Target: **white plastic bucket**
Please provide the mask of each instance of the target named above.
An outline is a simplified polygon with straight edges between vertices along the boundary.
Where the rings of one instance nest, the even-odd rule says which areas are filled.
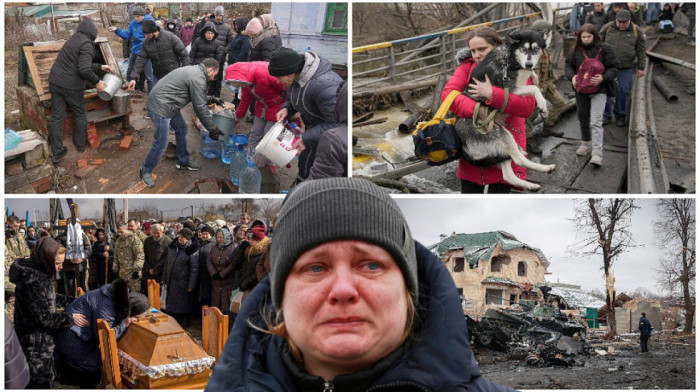
[[[292,148],[293,144],[297,139],[295,135],[284,127],[283,124],[278,122],[274,124],[256,147],[256,151],[260,153],[279,166],[285,166],[292,160],[297,153],[297,150]]]

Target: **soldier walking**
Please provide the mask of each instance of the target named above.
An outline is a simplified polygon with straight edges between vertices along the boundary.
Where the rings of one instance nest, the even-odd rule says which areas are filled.
[[[117,231],[119,236],[115,243],[114,262],[115,271],[118,276],[129,283],[130,292],[139,292],[140,288],[140,273],[144,263],[144,257],[143,244],[134,232],[128,231],[126,223],[122,222],[118,226]]]

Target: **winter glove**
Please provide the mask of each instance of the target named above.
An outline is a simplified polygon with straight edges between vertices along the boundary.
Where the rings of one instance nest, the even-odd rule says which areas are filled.
[[[223,135],[223,132],[219,129],[216,127],[209,131],[209,137],[213,140],[218,141],[219,137]]]
[[[135,271],[132,274],[131,278],[134,279],[138,279],[139,277],[139,272]]]
[[[239,249],[242,251],[246,250],[250,245],[251,244],[247,241],[244,241],[239,244]]]
[[[221,98],[214,96],[209,96],[207,102],[207,104],[215,104],[220,106],[224,106],[224,102]]]

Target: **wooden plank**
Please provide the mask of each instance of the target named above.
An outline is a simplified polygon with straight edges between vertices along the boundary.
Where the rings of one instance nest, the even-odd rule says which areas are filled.
[[[52,43],[52,44],[41,46],[25,46],[23,49],[27,61],[34,86],[37,90],[38,95],[40,96],[48,94],[48,90],[43,86],[48,85],[48,75],[45,69],[48,64],[49,71],[64,43]],[[37,62],[40,58],[41,69]],[[54,60],[50,60],[52,56]],[[42,73],[44,77],[42,79]]]

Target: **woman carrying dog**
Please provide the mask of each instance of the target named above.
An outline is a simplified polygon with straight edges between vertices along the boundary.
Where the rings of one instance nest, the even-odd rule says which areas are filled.
[[[601,167],[603,158],[603,116],[607,96],[616,96],[615,78],[619,68],[619,61],[613,47],[602,42],[594,25],[586,23],[580,28],[575,49],[567,59],[565,66],[566,77],[571,80],[576,94],[576,103],[582,141],[576,152],[577,156],[586,156],[591,153],[590,163]],[[604,72],[587,72],[590,68],[600,70],[604,68]]]
[[[489,27],[485,27],[472,31],[468,38],[469,49],[458,52],[457,60],[461,63],[442,91],[441,99],[445,100],[451,91],[456,90],[462,92],[469,86],[469,93],[473,96],[487,99],[486,105],[493,110],[497,110],[501,108],[506,100],[505,89],[493,86],[488,78],[484,82],[476,81],[471,81],[471,74],[478,63],[484,59],[489,52],[503,43],[496,30]],[[504,181],[501,169],[497,166],[481,168],[473,165],[464,158],[460,158],[456,176],[460,179],[462,193],[510,193],[511,185]],[[526,149],[525,120],[532,114],[536,103],[533,96],[520,96],[510,93],[507,98],[507,104],[503,111],[505,118],[499,113],[496,117],[498,122],[505,122],[508,130],[513,136],[517,144],[524,150]],[[451,105],[450,111],[460,117],[472,119],[477,102],[464,94],[459,94]],[[513,170],[517,177],[524,180],[528,177],[525,169],[512,163]],[[488,114],[486,108],[482,105],[479,109],[477,115],[480,120],[484,120]],[[527,85],[532,85],[530,78]]]

